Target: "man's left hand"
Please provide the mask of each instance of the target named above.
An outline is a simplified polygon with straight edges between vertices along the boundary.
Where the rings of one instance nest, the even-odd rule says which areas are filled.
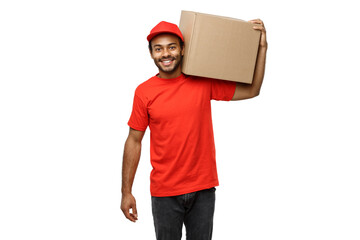
[[[255,24],[253,27],[253,29],[261,31],[260,46],[260,47],[267,48],[266,31],[263,21],[259,19],[253,19],[255,20],[251,20],[248,22]]]

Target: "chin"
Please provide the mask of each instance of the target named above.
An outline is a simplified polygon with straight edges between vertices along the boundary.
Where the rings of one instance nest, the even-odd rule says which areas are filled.
[[[160,69],[164,72],[169,73],[175,72],[176,69],[173,67],[174,68],[166,69]]]
[[[175,65],[171,67],[165,68],[159,64],[156,64],[160,71],[161,70],[163,72],[167,73],[171,73],[176,71],[179,67],[179,64],[175,64]]]

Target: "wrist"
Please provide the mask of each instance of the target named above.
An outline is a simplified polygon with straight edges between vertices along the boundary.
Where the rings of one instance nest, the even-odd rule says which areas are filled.
[[[259,50],[261,50],[266,51],[268,47],[267,41],[265,44],[260,44]]]
[[[122,195],[132,194],[132,193],[131,189],[127,188],[122,188],[121,191]]]

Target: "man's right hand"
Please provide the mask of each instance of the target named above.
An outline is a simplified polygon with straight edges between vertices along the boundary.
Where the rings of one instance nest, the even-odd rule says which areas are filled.
[[[137,211],[136,206],[136,201],[132,194],[130,193],[126,194],[123,194],[122,197],[121,203],[121,207],[120,207],[124,214],[126,218],[133,222],[136,222],[138,219]],[[132,209],[132,212],[130,212],[130,209]]]

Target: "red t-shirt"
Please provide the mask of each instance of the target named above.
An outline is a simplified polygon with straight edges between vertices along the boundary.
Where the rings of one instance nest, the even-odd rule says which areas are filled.
[[[128,123],[131,128],[141,131],[145,131],[148,125],[150,129],[150,156],[153,169],[150,176],[151,184],[150,188],[152,196],[162,197],[167,196],[175,196],[218,186],[218,181],[215,157],[215,149],[212,122],[210,99],[227,101],[231,100],[234,94],[236,84],[233,82],[183,75],[173,79],[164,79],[154,76],[138,86],[135,92],[132,114]]]

